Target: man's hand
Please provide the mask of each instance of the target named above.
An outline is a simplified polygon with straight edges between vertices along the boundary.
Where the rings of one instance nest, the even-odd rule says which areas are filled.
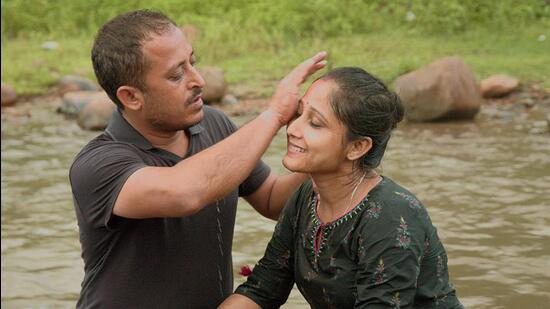
[[[278,120],[281,127],[286,124],[294,117],[298,107],[299,95],[299,88],[306,80],[309,76],[326,66],[327,62],[325,59],[327,55],[327,53],[323,51],[308,59],[297,66],[285,77],[280,81],[270,103],[269,109]]]

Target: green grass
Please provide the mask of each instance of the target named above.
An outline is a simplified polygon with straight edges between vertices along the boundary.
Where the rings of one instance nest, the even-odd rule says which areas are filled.
[[[540,84],[550,88],[550,6],[542,0],[529,0],[516,7],[509,6],[513,0],[478,1],[470,0],[419,1],[400,0],[389,2],[380,0],[366,1],[325,1],[311,0],[300,2],[287,0],[254,2],[241,0],[229,1],[213,0],[206,5],[197,0],[173,1],[135,0],[118,3],[100,0],[88,1],[56,1],[2,0],[2,81],[12,85],[19,93],[30,94],[45,92],[64,74],[78,74],[94,79],[90,57],[90,49],[95,31],[104,21],[121,12],[140,7],[150,7],[164,10],[179,24],[196,24],[200,33],[194,47],[199,58],[199,66],[214,65],[224,69],[229,83],[244,85],[256,95],[265,96],[272,92],[275,81],[279,79],[296,64],[319,50],[328,50],[330,67],[349,65],[362,67],[388,82],[392,82],[396,77],[445,56],[458,55],[471,67],[478,80],[497,73],[505,73],[518,77],[522,82]],[[40,45],[49,39],[58,42],[59,48],[55,50],[43,50]],[[409,8],[415,12],[417,19],[411,23],[404,21],[404,15]],[[537,39],[541,34],[547,37],[542,42]]]

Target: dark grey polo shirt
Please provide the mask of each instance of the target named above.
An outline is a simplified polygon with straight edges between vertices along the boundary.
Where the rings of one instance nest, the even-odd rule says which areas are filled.
[[[236,126],[218,110],[204,106],[204,120],[189,129],[190,142],[187,154],[182,158],[174,154],[154,147],[127,122],[119,112],[115,113],[106,131],[86,145],[76,157],[70,169],[70,176],[76,215],[78,221],[85,273],[77,308],[214,308],[233,291],[232,259],[231,254],[237,201],[239,196],[249,195],[259,188],[270,172],[269,167],[260,161],[247,179],[229,195],[216,203],[207,206],[197,214],[181,218],[129,219],[116,216],[112,212],[117,197],[127,178],[138,169],[147,166],[172,166],[227,137],[236,130]]]

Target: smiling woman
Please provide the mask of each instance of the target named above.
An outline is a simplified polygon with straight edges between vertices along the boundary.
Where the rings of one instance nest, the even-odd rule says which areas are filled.
[[[287,128],[288,148],[282,163],[291,171],[309,174],[310,178],[296,191],[283,210],[264,256],[256,266],[246,282],[237,288],[236,293],[222,304],[222,308],[277,308],[285,302],[294,283],[312,308],[413,308],[462,308],[449,281],[446,252],[425,208],[413,194],[387,177],[378,174],[376,170],[383,156],[392,131],[402,119],[404,112],[399,98],[374,76],[359,68],[339,68],[331,71],[313,83],[302,99],[299,115]]]

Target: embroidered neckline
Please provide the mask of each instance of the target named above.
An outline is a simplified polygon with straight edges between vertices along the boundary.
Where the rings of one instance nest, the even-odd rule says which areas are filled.
[[[369,193],[353,208],[345,214],[338,218],[330,222],[324,223],[320,220],[316,211],[316,206],[319,198],[314,194],[310,203],[310,216],[312,220],[312,232],[310,236],[310,242],[316,263],[319,256],[327,246],[327,236],[332,230],[344,222],[346,222],[358,213],[361,212],[368,201]]]
[[[331,226],[339,226],[342,222],[346,221],[361,210],[362,210],[363,206],[368,202],[369,194],[368,194],[353,208],[338,218],[332,221],[326,222],[322,222],[318,215],[317,210],[318,196],[319,195],[315,194],[312,199],[310,206],[311,212],[314,223],[318,225],[322,225],[326,227]]]

